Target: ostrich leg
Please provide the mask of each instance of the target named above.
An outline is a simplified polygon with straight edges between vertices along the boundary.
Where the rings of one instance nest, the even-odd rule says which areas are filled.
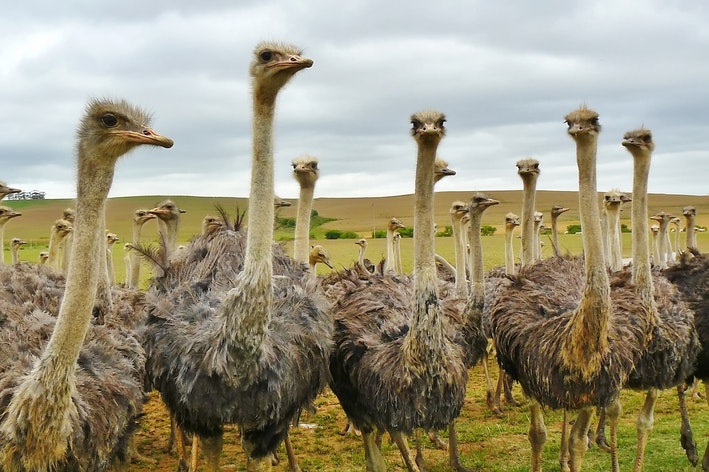
[[[688,459],[693,466],[696,466],[698,462],[698,454],[696,442],[693,437],[693,433],[689,419],[686,403],[686,394],[688,386],[686,384],[677,386],[678,398],[681,416],[681,426],[680,430],[681,436],[681,444],[686,453]]]
[[[617,400],[607,408],[602,410],[605,414],[608,420],[610,426],[611,444],[607,447],[611,455],[611,468],[612,472],[618,472],[619,470],[617,447],[617,428],[618,420],[622,412],[622,406],[620,400]]]
[[[645,450],[649,433],[653,430],[654,418],[653,414],[658,395],[657,389],[652,388],[648,390],[645,401],[637,418],[637,434],[638,438],[636,455],[633,472],[640,472],[642,469]]]
[[[576,421],[571,429],[569,437],[569,464],[572,472],[580,472],[582,465],[584,456],[588,448],[588,443],[587,434],[593,415],[594,409],[591,407],[585,407],[580,410]]]
[[[467,468],[461,464],[460,460],[460,456],[458,447],[457,433],[455,427],[455,420],[449,426],[449,445],[448,449],[449,453],[449,463],[452,469],[458,472],[473,472],[472,470]]]
[[[540,404],[535,400],[530,398],[530,426],[528,436],[532,450],[531,472],[541,472],[542,468],[542,454],[544,445],[546,441],[547,434],[542,411]]]
[[[570,472],[569,463],[568,427],[569,426],[568,419],[568,409],[565,408],[563,412],[562,424],[561,429],[561,435],[560,454],[559,459],[560,467],[562,472]]]
[[[407,437],[405,434],[399,431],[393,432],[390,431],[390,435],[396,444],[399,449],[403,459],[409,472],[420,472],[421,470],[416,462],[416,460],[409,447]]]
[[[376,442],[376,434],[372,431],[366,432],[362,431],[362,437],[364,444],[366,463],[366,472],[386,472],[386,465],[380,449]]]

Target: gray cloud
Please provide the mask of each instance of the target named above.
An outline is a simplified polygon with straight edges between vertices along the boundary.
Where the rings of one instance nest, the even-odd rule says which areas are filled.
[[[74,196],[74,131],[86,100],[93,96],[121,96],[154,112],[154,128],[176,140],[170,151],[140,149],[120,162],[112,196],[144,194],[247,195],[250,164],[250,84],[247,71],[254,45],[262,39],[283,40],[301,45],[316,64],[298,75],[279,97],[276,132],[276,192],[283,197],[296,197],[298,188],[291,176],[290,160],[303,153],[318,156],[322,173],[315,196],[340,197],[406,194],[413,190],[414,146],[408,131],[410,114],[424,108],[442,109],[448,117],[448,134],[439,151],[459,174],[440,183],[439,190],[519,189],[514,162],[529,155],[542,161],[541,189],[575,190],[574,144],[565,134],[563,116],[584,101],[599,112],[604,126],[599,149],[599,189],[630,188],[631,160],[619,143],[624,132],[644,124],[653,130],[657,146],[650,179],[651,192],[707,194],[707,114],[709,65],[701,53],[709,47],[707,7],[701,2],[630,2],[601,1],[589,4],[548,0],[533,3],[468,1],[408,2],[405,8],[369,0],[344,2],[193,2],[184,0],[110,3],[69,1],[53,4],[29,0],[4,6],[0,26],[3,72],[0,76],[0,139],[1,179],[21,188],[45,190],[50,198]]]

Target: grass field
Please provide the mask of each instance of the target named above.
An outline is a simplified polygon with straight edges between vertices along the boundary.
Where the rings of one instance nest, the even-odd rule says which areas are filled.
[[[484,381],[481,367],[471,370],[466,401],[458,426],[463,461],[467,466],[490,472],[512,472],[529,470],[530,449],[527,434],[529,420],[527,408],[507,407],[501,417],[493,416],[486,407]],[[361,439],[355,436],[341,436],[338,431],[344,426],[346,419],[334,396],[328,391],[318,399],[318,413],[301,418],[309,427],[294,427],[292,437],[303,471],[363,471],[365,465]],[[314,241],[327,247],[337,267],[350,266],[357,256],[358,247],[350,240],[325,240],[322,235],[329,229],[352,231],[368,238],[373,230],[382,230],[390,217],[397,216],[409,227],[412,223],[413,197],[409,196],[351,199],[317,199],[313,208],[322,216],[337,219],[313,230]],[[672,390],[661,393],[655,413],[655,427],[648,444],[645,471],[693,471],[679,445],[679,419],[676,396]],[[5,227],[5,242],[16,235],[30,242],[21,252],[21,260],[36,261],[40,251],[47,250],[49,227],[72,202],[67,200],[4,202],[24,215],[13,220]],[[139,450],[157,463],[140,462],[133,465],[133,470],[168,472],[176,470],[176,455],[163,451],[169,432],[169,419],[156,394],[152,392],[138,436]],[[123,280],[124,274],[122,243],[131,235],[130,220],[134,209],[154,207],[163,197],[112,198],[108,204],[107,227],[122,239],[113,252],[118,281]],[[503,223],[506,212],[519,212],[521,193],[512,191],[489,191],[489,195],[503,202],[486,211],[483,223],[499,227],[496,235],[483,238],[486,268],[503,264]],[[199,231],[203,216],[214,212],[214,205],[218,203],[229,209],[246,208],[245,199],[183,197],[172,197],[186,212],[181,221],[179,241],[186,242]],[[635,418],[645,395],[634,392],[624,392],[622,398],[624,407],[619,434],[621,470],[629,470],[632,466],[635,443]],[[650,195],[651,214],[661,210],[679,215],[682,206],[690,204],[698,207],[698,225],[709,226],[709,196]],[[537,198],[538,208],[547,209],[556,203],[573,208],[559,221],[562,230],[569,224],[578,223],[576,192],[540,192]],[[546,420],[549,433],[544,458],[544,471],[560,470],[558,463],[560,412],[548,412]],[[688,401],[696,439],[702,455],[709,433],[709,408],[705,399]],[[238,434],[233,427],[227,427],[222,462],[223,470],[245,470]],[[437,194],[436,219],[439,229],[449,225],[448,209],[452,200],[468,200],[471,193],[448,192]],[[432,472],[449,470],[446,453],[437,449],[424,439],[427,470]],[[587,453],[584,470],[609,470],[609,455],[594,448]],[[383,448],[391,470],[406,470],[396,448],[385,440]],[[581,236],[560,234],[561,250],[577,254],[581,249]],[[369,240],[367,257],[376,262],[385,254],[385,239]],[[436,238],[436,251],[449,260],[453,260],[452,238]],[[412,239],[402,239],[404,271],[411,271]],[[156,226],[149,222],[142,233],[150,240],[156,241]],[[709,246],[709,234],[698,233],[699,247],[706,251]],[[288,471],[284,451],[282,461],[274,470]],[[625,253],[629,256],[630,234],[624,234]],[[279,213],[290,218],[295,215],[295,206]],[[279,230],[277,238],[288,239],[291,234]],[[549,255],[551,244],[546,244],[545,255]],[[514,393],[521,399],[518,386]],[[621,222],[630,225],[627,217]],[[519,241],[514,249],[519,253]]]

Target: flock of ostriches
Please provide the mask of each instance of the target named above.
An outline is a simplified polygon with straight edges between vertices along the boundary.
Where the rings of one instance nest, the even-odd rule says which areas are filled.
[[[488,404],[497,411],[502,390],[511,402],[510,382],[519,383],[530,405],[531,470],[539,471],[546,437],[543,409],[563,409],[561,470],[581,471],[592,419],[598,413],[597,442],[610,451],[611,469],[618,470],[616,434],[621,389],[629,388],[648,392],[639,417],[635,469],[640,471],[658,390],[676,387],[683,417],[681,436],[689,458],[696,466],[698,456],[684,405],[686,384],[709,378],[709,354],[701,345],[709,342],[708,256],[696,249],[693,207],[685,207],[687,250],[671,252],[667,227],[680,222],[664,212],[651,217],[659,222],[652,258],[649,249],[647,182],[654,142],[648,129],[627,132],[622,141],[634,161],[632,204],[632,262],[621,259],[618,212],[628,197],[609,191],[600,210],[596,197],[596,149],[600,127],[598,114],[584,105],[564,117],[576,149],[583,256],[560,255],[555,220],[566,208],[552,210],[554,257],[539,257],[541,218],[535,212],[535,186],[541,168],[534,158],[516,163],[524,188],[521,217],[506,215],[506,266],[483,273],[480,231],[483,211],[498,202],[480,193],[450,208],[457,257],[453,265],[434,254],[434,183],[453,172],[435,154],[446,131],[444,114],[428,110],[411,115],[411,133],[417,145],[414,220],[414,269],[412,275],[401,274],[397,219],[390,221],[386,263],[375,268],[363,257],[367,242],[360,239],[360,257],[352,267],[318,278],[314,264],[330,261],[322,247],[308,245],[308,223],[319,165],[313,157],[293,161],[294,174],[301,188],[293,259],[273,239],[275,206],[272,124],[278,91],[298,72],[313,65],[295,46],[266,42],[257,45],[250,68],[253,100],[253,150],[247,232],[241,219],[205,217],[202,234],[181,250],[175,251],[179,208],[171,200],[150,211],[137,210],[125,284],[114,283],[108,252],[117,238],[106,236],[104,210],[117,159],[141,144],[171,148],[173,141],[150,128],[148,115],[123,100],[91,99],[77,129],[77,206],[54,225],[45,264],[12,261],[0,269],[0,471],[126,471],[138,453],[132,441],[149,391],[157,390],[170,413],[182,470],[195,470],[201,452],[206,470],[218,471],[224,425],[237,424],[249,471],[270,470],[278,447],[285,442],[291,470],[299,470],[288,435],[289,427],[328,385],[336,395],[352,427],[362,433],[367,471],[386,470],[379,440],[385,431],[395,442],[409,471],[424,470],[423,456],[410,450],[409,438],[422,430],[438,441],[437,430],[448,429],[450,466],[465,471],[458,456],[455,422],[463,406],[469,369],[481,361],[487,372],[487,345],[492,340],[502,373],[497,388],[487,375]],[[157,251],[139,243],[142,224],[157,217],[162,244]],[[141,259],[152,259],[156,271],[147,292],[137,290]],[[516,272],[511,233],[521,224],[521,262]],[[0,206],[1,227],[18,213]],[[12,239],[13,256],[24,241]],[[704,454],[703,469],[709,471],[709,454]],[[2,195],[18,191],[2,184]],[[578,415],[573,422],[565,416],[573,409]]]

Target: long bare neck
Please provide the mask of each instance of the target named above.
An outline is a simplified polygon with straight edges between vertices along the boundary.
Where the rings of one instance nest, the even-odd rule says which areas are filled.
[[[507,225],[505,235],[505,274],[511,275],[515,273],[515,271],[513,241],[514,226],[510,225]]]
[[[63,249],[62,254],[61,266],[64,273],[67,273],[70,259],[71,259],[72,241],[73,237],[71,232],[64,237],[61,245]]]
[[[484,278],[483,255],[482,249],[481,226],[482,213],[475,211],[470,211],[470,224],[468,233],[470,248],[470,265],[471,269],[470,282],[470,293],[474,303],[482,303],[484,300]]]
[[[175,254],[177,247],[178,219],[174,218],[166,220],[158,219],[159,231],[160,233],[165,245],[164,252],[165,250],[166,261],[169,262]]]
[[[358,258],[358,264],[361,264],[359,265],[364,266],[364,257],[365,251],[366,249],[364,245],[363,245],[359,247]]]
[[[611,309],[609,280],[605,263],[601,238],[602,237],[597,200],[596,169],[596,160],[597,138],[591,134],[577,139],[577,162],[579,174],[579,205],[585,261],[585,285],[578,307],[572,314],[566,327],[562,354],[565,362],[569,367],[579,372],[584,379],[588,380],[599,372],[602,361],[609,349],[608,336],[608,326]]]
[[[274,172],[272,130],[275,107],[275,95],[264,100],[256,82],[254,93],[253,142],[251,183],[248,212],[248,227],[246,251],[243,271],[239,274],[236,285],[229,293],[222,306],[221,312],[225,318],[226,325],[225,331],[228,336],[232,337],[242,351],[250,355],[257,355],[270,323],[273,304],[272,281],[273,272],[272,259],[272,250],[274,210]]]
[[[686,245],[689,250],[691,248],[696,249],[698,248],[696,239],[695,226],[695,218],[692,214],[686,217]]]
[[[646,307],[654,306],[653,287],[650,259],[648,229],[648,181],[650,165],[650,154],[639,150],[631,149],[634,161],[633,196],[631,214],[632,236],[632,279],[637,293]]]
[[[533,174],[523,176],[523,203],[521,219],[522,235],[522,257],[521,264],[523,268],[533,264],[535,259],[535,251],[534,247],[535,243],[534,221],[536,185],[537,176]]]
[[[558,240],[558,215],[552,213],[551,220],[552,236],[552,240],[553,250],[556,257],[560,256],[560,252]]]
[[[434,225],[433,199],[434,177],[434,163],[437,146],[428,146],[419,143],[416,171],[415,185],[414,234],[414,293],[413,314],[408,339],[408,347],[416,346],[413,351],[441,352],[442,332],[442,322],[440,312],[440,302],[438,296],[433,229]]]
[[[15,246],[11,246],[12,264],[15,265],[19,263],[19,247]]]
[[[667,264],[668,260],[667,255],[667,242],[669,238],[668,235],[668,225],[666,221],[663,220],[658,223],[660,228],[657,241],[658,241],[659,267],[663,269],[667,268]]]
[[[309,240],[310,218],[314,195],[314,186],[301,184],[296,221],[294,248],[294,259],[298,261],[307,263],[309,258],[309,253],[310,249]]]
[[[607,216],[607,228],[608,234],[609,260],[608,265],[612,271],[618,271],[622,269],[622,250],[620,236],[618,229],[620,224],[620,214],[618,206],[612,205],[606,208]]]
[[[0,222],[0,252],[2,252],[2,258],[0,261],[0,265],[5,265],[6,261],[5,257],[4,242],[4,228],[5,222]]]
[[[533,244],[534,252],[534,259],[539,262],[542,258],[541,241],[541,228],[542,222],[540,219],[539,221],[535,220],[534,223],[534,246]]]
[[[100,230],[107,196],[113,177],[113,168],[95,167],[80,156],[77,189],[77,207],[73,238],[73,249],[66,281],[65,293],[60,308],[55,328],[44,352],[38,370],[53,378],[51,384],[57,384],[62,377],[70,379],[73,375],[81,346],[91,321],[92,314],[99,278],[99,252],[104,235]],[[79,153],[87,151],[80,149]]]
[[[51,232],[50,237],[47,264],[50,267],[57,270],[61,269],[59,257],[59,249],[61,237],[58,232],[53,229]]]
[[[394,235],[396,231],[391,229],[387,226],[387,232],[386,236],[387,240],[386,243],[387,255],[385,260],[384,269],[384,273],[396,270],[396,264],[395,259],[396,257],[394,243]]]
[[[141,263],[140,256],[134,251],[132,251],[129,256],[129,266],[130,264],[128,287],[132,289],[138,289],[140,282],[140,267]],[[139,221],[134,221],[132,229],[132,241],[134,245],[138,245],[141,243],[143,222]]]
[[[393,239],[393,243],[394,269],[395,273],[399,274],[403,274],[403,268],[401,254],[401,237]]]
[[[455,283],[457,295],[463,297],[467,296],[468,292],[466,272],[466,258],[464,238],[464,226],[459,218],[453,217],[452,220],[452,227],[454,239],[454,246],[456,262],[455,266],[456,274]]]

